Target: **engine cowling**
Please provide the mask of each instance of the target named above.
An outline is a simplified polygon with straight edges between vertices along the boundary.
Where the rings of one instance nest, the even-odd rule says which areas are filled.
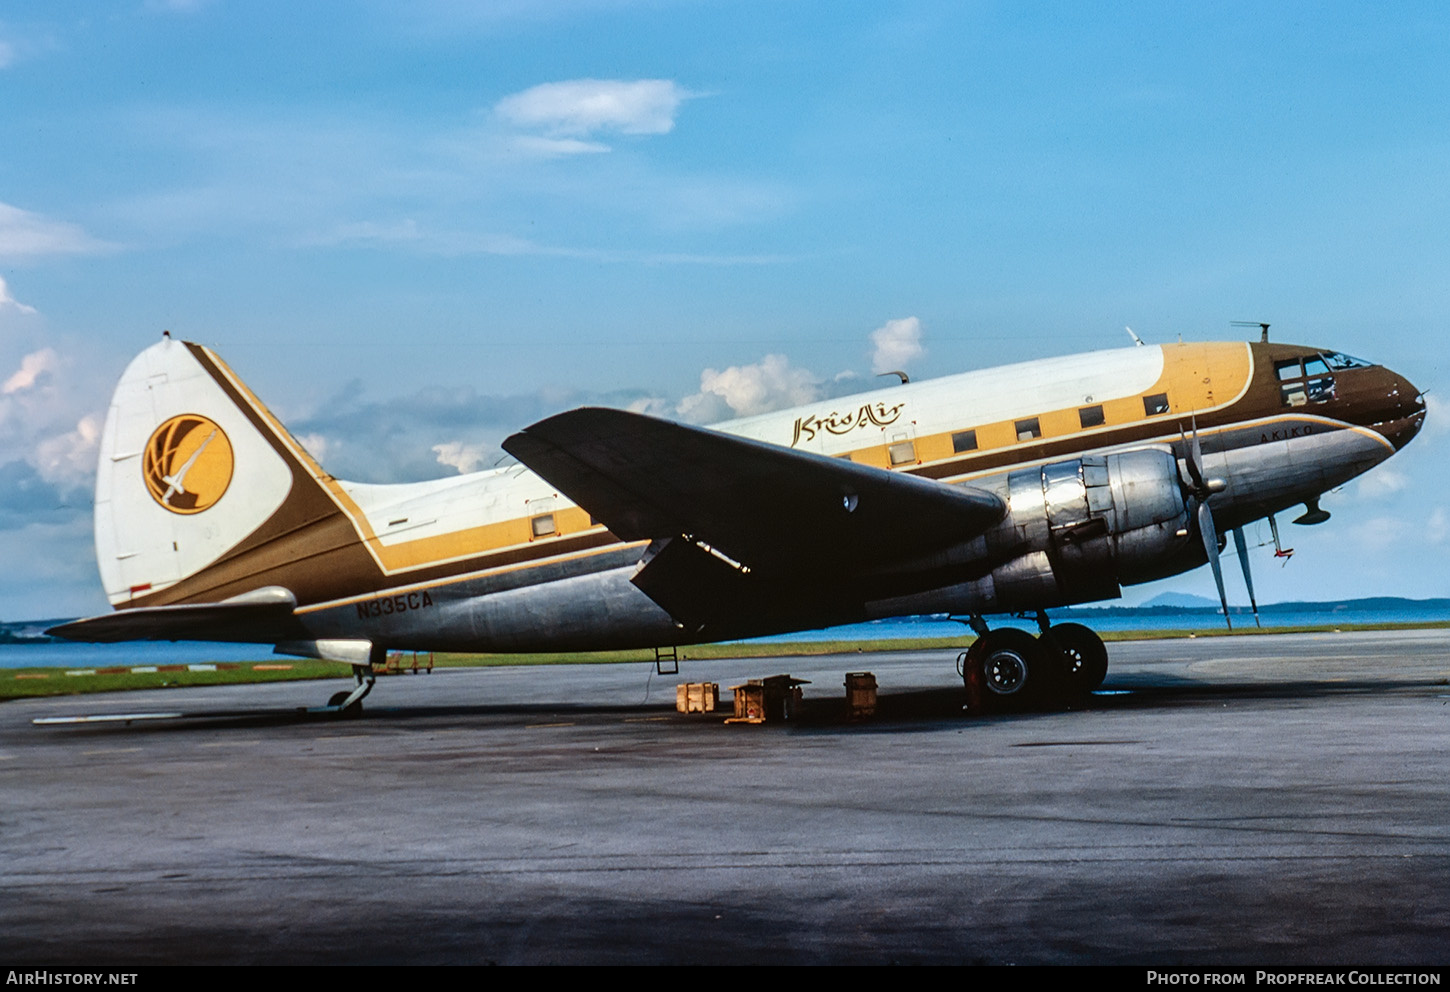
[[[913,612],[1014,612],[1118,597],[1121,586],[1161,575],[1166,564],[1179,556],[1189,542],[1189,513],[1174,454],[1165,446],[1071,459],[973,481],[972,485],[998,493],[1009,507],[1002,521],[981,537],[946,554],[937,565],[977,563],[979,575],[929,592],[868,604],[868,611],[885,616]]]

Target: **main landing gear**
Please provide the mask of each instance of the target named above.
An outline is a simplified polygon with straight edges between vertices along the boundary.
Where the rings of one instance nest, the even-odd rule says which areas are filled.
[[[969,712],[978,713],[1064,704],[1087,695],[1102,683],[1108,668],[1107,651],[1102,641],[1090,628],[1074,623],[1051,625],[1044,612],[1036,614],[1040,632],[1036,637],[1021,629],[1005,627],[990,631],[979,615],[966,621],[979,636],[970,648],[958,656],[958,668],[967,689]]]

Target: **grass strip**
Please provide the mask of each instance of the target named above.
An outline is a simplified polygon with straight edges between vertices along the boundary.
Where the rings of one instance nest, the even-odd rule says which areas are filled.
[[[265,661],[216,663],[215,671],[191,671],[184,666],[158,665],[155,671],[133,672],[128,669],[109,666],[82,674],[68,674],[65,668],[32,668],[0,669],[0,701],[21,698],[70,695],[125,690],[224,685],[350,677],[350,667],[344,664],[306,659],[298,659],[290,662]]]
[[[0,669],[0,701],[19,698],[128,690],[341,678],[350,677],[350,667],[343,663],[304,659],[280,660],[274,657],[265,661],[216,663],[216,671],[193,671],[182,665],[156,665],[157,671],[135,672],[115,666],[98,669],[94,674],[66,675],[66,669],[45,667]],[[679,649],[680,660],[805,657],[910,651],[964,649],[973,639],[964,627],[961,636],[905,639],[759,642],[690,645]],[[534,665],[654,663],[655,655],[652,648],[595,652],[513,653],[435,653],[433,666],[440,669]],[[1174,629],[1098,632],[1106,642],[1302,633],[1435,629],[1450,628],[1450,622],[1410,622],[1406,623],[1336,624],[1291,627]],[[411,652],[404,652],[405,663],[411,660]]]

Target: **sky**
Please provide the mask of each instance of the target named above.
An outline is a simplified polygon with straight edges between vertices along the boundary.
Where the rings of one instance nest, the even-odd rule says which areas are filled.
[[[1297,554],[1282,566],[1263,545],[1250,551],[1261,601],[1450,594],[1450,435],[1443,340],[1450,304],[1450,8],[1434,3],[819,3],[595,0],[306,4],[229,0],[9,0],[0,22],[0,621],[104,612],[91,541],[91,488],[107,397],[128,360],[166,330],[214,348],[337,476],[369,482],[411,481],[491,466],[506,435],[540,417],[585,403],[616,405],[702,422],[870,388],[874,371],[904,367],[916,379],[1129,344],[1125,324],[1149,343],[1244,339],[1233,320],[1271,321],[1274,339],[1337,349],[1389,365],[1429,393],[1427,429],[1402,454],[1322,500],[1334,519],[1320,527],[1281,527]],[[1127,592],[1130,605],[1167,589],[1214,596],[1208,569]],[[1230,599],[1245,599],[1230,555]]]

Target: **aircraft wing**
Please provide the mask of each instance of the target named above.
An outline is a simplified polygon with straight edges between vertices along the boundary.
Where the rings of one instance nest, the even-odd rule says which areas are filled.
[[[1006,506],[995,493],[953,485],[618,410],[583,408],[545,419],[506,439],[504,448],[625,540],[687,537],[706,544],[758,574],[778,576],[819,576],[876,565],[977,536],[1002,518]]]
[[[300,636],[301,627],[292,617],[297,601],[290,591],[280,587],[266,587],[223,602],[134,608],[63,624],[47,630],[46,634],[76,641],[107,643],[134,640],[206,640],[272,643]]]

